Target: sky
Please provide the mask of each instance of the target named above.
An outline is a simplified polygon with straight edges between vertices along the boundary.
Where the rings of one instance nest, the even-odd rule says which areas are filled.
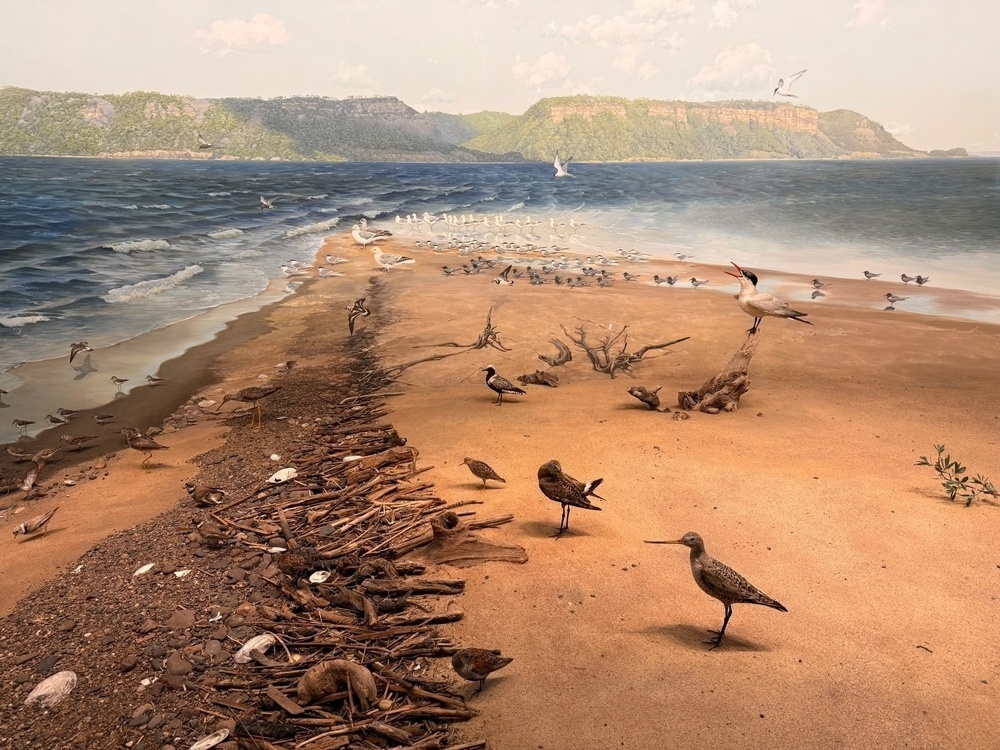
[[[393,95],[420,111],[467,113],[488,109],[520,114],[541,97],[586,94],[696,101],[728,99],[780,100],[772,94],[780,79],[806,69],[790,90],[800,98],[784,100],[826,111],[844,108],[860,112],[881,124],[908,145],[921,149],[964,147],[971,152],[1000,151],[1000,43],[1000,2],[989,0],[446,0],[0,0],[0,86],[107,94],[141,90],[201,97],[240,97]]]

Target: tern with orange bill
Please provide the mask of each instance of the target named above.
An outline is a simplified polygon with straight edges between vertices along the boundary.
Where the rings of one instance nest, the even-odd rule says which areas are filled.
[[[810,321],[804,320],[806,313],[796,311],[786,302],[770,294],[758,291],[756,287],[758,280],[754,273],[732,262],[738,273],[725,272],[729,275],[738,279],[740,286],[740,291],[736,298],[742,311],[754,318],[754,324],[748,332],[752,334],[756,332],[763,317],[776,317],[790,319],[811,325]]]

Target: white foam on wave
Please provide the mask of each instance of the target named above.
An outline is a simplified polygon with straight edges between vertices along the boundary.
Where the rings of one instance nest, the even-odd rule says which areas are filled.
[[[138,205],[134,204],[130,204],[132,205],[127,205],[123,206],[124,209],[129,210],[138,210]]]
[[[308,200],[319,200],[324,199],[329,197],[329,195],[325,193],[322,194],[306,196]]]
[[[42,315],[14,315],[6,317],[0,317],[0,327],[7,328],[18,328],[37,323],[49,321],[49,317]]]
[[[140,282],[135,284],[112,289],[100,298],[111,304],[139,301],[163,293],[181,284],[185,281],[203,272],[204,268],[198,265],[191,265],[169,276]]]
[[[292,229],[286,232],[286,237],[290,238],[312,233],[326,231],[337,226],[340,220],[339,218],[333,218],[331,219],[314,223]]]
[[[515,204],[509,209],[507,210],[510,212],[522,209],[523,209],[525,205],[526,204],[522,201]]]
[[[121,253],[126,253],[145,251],[163,250],[170,249],[171,245],[167,240],[141,239],[108,244],[101,247]]]
[[[168,204],[150,204],[148,205],[143,205],[143,208],[150,209],[169,209],[173,207]]]
[[[230,228],[207,233],[207,237],[214,239],[226,239],[240,236],[244,234],[243,230],[236,228]]]
[[[218,191],[216,192],[209,192],[208,195],[212,197],[220,197],[232,195],[231,191]]]
[[[261,257],[264,255],[261,251],[254,249],[247,249],[229,256],[229,259],[234,260],[241,260]]]

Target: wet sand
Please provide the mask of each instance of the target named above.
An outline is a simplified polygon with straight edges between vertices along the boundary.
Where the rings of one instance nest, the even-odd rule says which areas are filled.
[[[1000,572],[995,533],[997,507],[979,503],[968,509],[946,501],[931,470],[912,465],[939,441],[974,472],[1000,478],[996,463],[1000,404],[994,390],[1000,363],[1000,328],[853,305],[902,286],[879,281],[837,282],[838,299],[800,303],[816,326],[767,319],[751,369],[753,384],[737,412],[675,421],[670,413],[652,413],[625,392],[630,384],[658,387],[665,406],[717,373],[743,340],[750,321],[728,293],[618,281],[609,289],[492,285],[493,273],[445,278],[438,267],[461,260],[394,240],[383,247],[415,257],[418,264],[379,274],[373,314],[358,325],[376,329],[383,367],[459,350],[434,344],[474,342],[491,307],[504,350],[466,351],[407,369],[393,388],[391,421],[419,452],[442,498],[483,500],[485,513],[514,513],[515,523],[488,533],[491,540],[525,546],[530,561],[522,566],[493,564],[466,571],[465,618],[449,630],[460,644],[502,649],[514,659],[474,701],[482,716],[459,731],[499,748],[718,747],[989,747],[999,729],[1000,650],[995,643]],[[316,280],[279,304],[233,324],[255,327],[244,345],[217,351],[214,368],[221,385],[191,384],[210,397],[257,382],[280,360],[297,358],[303,367],[325,355],[309,344],[321,327],[346,327],[346,305],[370,292],[371,255],[340,234],[319,251],[350,257],[343,278]],[[558,373],[559,388],[530,387],[496,407],[481,370],[491,363],[508,379],[545,367],[538,354],[555,355],[548,338],[562,334],[584,325],[591,340],[628,324],[630,349],[691,335],[691,339],[639,364],[633,377],[596,374],[578,349]],[[711,653],[701,641],[722,622],[722,606],[695,587],[683,547],[644,545],[643,539],[673,539],[690,530],[703,534],[708,550],[786,606],[789,613],[737,604],[724,645]],[[552,540],[560,510],[537,490],[536,468],[553,457],[581,480],[603,476],[601,512],[573,511],[570,533]],[[147,516],[183,497],[181,457],[212,446],[220,432],[207,425],[172,433],[190,446],[154,456],[177,466],[176,476],[155,468],[129,496]],[[126,453],[109,464],[109,478],[72,487],[74,508],[102,507],[101,485],[133,486],[124,464],[139,466],[139,454]],[[62,531],[27,545],[45,552],[46,564],[32,563],[35,584],[79,552],[59,551]],[[614,271],[718,279],[722,269],[667,262]],[[766,291],[807,295],[809,280],[756,270]],[[466,455],[489,462],[508,482],[485,490],[461,463]],[[62,516],[55,519],[98,536],[107,518],[95,513]],[[30,505],[31,516],[63,501],[61,496]],[[18,552],[0,556],[0,571],[25,554]]]

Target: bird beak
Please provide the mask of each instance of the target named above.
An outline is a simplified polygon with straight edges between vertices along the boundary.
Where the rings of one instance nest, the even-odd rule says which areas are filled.
[[[679,540],[659,541],[654,541],[644,540],[644,543],[653,544],[683,544],[683,540]]]
[[[734,262],[730,262],[736,269],[738,273],[734,273],[727,271],[725,271],[726,274],[738,279],[742,277],[742,273],[743,269]]]

